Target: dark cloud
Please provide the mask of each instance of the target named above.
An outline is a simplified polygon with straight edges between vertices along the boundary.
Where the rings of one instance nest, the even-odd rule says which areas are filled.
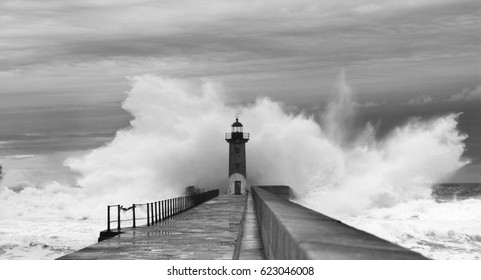
[[[316,1],[265,1],[260,3],[249,1],[240,4],[236,1],[103,1],[99,4],[92,1],[33,1],[24,1],[24,5],[13,5],[19,1],[3,1],[2,8],[7,15],[4,21],[7,31],[2,37],[10,42],[4,49],[11,54],[2,58],[3,65],[12,68],[55,60],[74,62],[101,58],[136,57],[155,57],[161,59],[168,57],[188,57],[195,61],[214,55],[225,64],[247,59],[269,60],[273,64],[311,61],[321,67],[340,67],[380,60],[392,61],[398,58],[425,60],[434,59],[438,56],[457,56],[477,53],[480,37],[475,35],[479,21],[475,7],[476,1],[445,3],[441,1],[400,5],[394,1],[378,6],[366,1],[359,1],[339,7],[329,1],[322,6]],[[263,65],[263,71],[276,70]],[[242,71],[246,69],[235,69],[231,71]]]
[[[407,102],[407,105],[412,105],[416,106],[417,105],[421,105],[428,104],[434,102],[434,100],[431,96],[427,95],[423,95],[412,99]]]
[[[466,101],[470,102],[472,101],[477,102],[481,102],[481,85],[479,85],[473,88],[466,88],[450,97],[450,101]]]
[[[271,95],[288,103],[310,103],[321,100],[332,92],[332,79],[340,69],[345,68],[352,83],[360,94],[379,100],[365,100],[374,103],[384,100],[405,103],[423,96],[442,99],[455,92],[478,85],[480,81],[479,47],[481,42],[479,4],[474,0],[453,1],[435,0],[413,1],[326,1],[302,0],[229,1],[225,0],[189,1],[120,0],[116,1],[72,0],[18,1],[7,0],[0,2],[0,43],[0,80],[2,84],[0,94],[31,93],[32,97],[49,95],[59,103],[73,101],[94,102],[97,95],[101,100],[123,99],[125,76],[149,72],[172,76],[189,77],[209,77],[222,81],[232,101],[249,101],[261,94]]]

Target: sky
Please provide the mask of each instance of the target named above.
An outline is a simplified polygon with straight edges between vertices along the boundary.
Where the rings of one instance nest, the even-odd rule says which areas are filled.
[[[233,104],[251,102],[260,96],[268,96],[300,110],[320,109],[332,96],[333,84],[340,71],[344,70],[357,96],[361,119],[380,123],[381,133],[413,116],[427,117],[450,112],[464,112],[460,119],[460,129],[469,135],[466,155],[474,161],[460,176],[467,180],[479,178],[481,171],[481,54],[481,3],[477,0],[385,0],[330,1],[294,0],[235,1],[231,0],[68,0],[1,0],[0,5],[0,117],[7,121],[0,125],[3,134],[18,132],[28,133],[36,128],[49,130],[51,111],[56,114],[56,129],[97,127],[98,123],[92,118],[86,120],[85,116],[93,111],[104,112],[104,117],[110,117],[113,131],[127,124],[130,116],[117,110],[130,87],[125,77],[148,73],[171,77],[199,79],[208,78],[221,84],[226,99]],[[27,120],[21,123],[8,123],[9,118]]]

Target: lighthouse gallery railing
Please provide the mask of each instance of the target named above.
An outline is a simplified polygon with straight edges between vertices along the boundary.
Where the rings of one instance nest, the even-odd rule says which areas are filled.
[[[228,140],[233,139],[233,135],[238,136],[243,139],[249,139],[250,135],[249,133],[245,133],[236,132],[232,133],[225,133],[225,139]],[[239,136],[241,136],[242,134],[242,137]]]

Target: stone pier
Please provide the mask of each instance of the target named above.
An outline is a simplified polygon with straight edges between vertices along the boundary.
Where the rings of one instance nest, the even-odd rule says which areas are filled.
[[[252,221],[245,223],[243,218],[247,216],[247,195],[220,195],[220,196],[151,226],[143,226],[135,228],[128,228],[122,229],[123,233],[59,258],[63,260],[73,259],[77,260],[86,259],[90,260],[101,259],[111,259],[115,260],[126,259],[142,259],[149,260],[160,259],[167,260],[171,259],[176,260],[186,259],[191,260],[199,259],[204,260],[227,259],[234,259],[237,245],[237,254],[244,256],[250,256],[242,253],[241,243],[237,240],[239,236],[247,237],[249,243],[247,247],[251,248],[251,238],[258,238],[257,242],[261,245],[260,236],[248,232],[254,232],[259,229],[252,229]],[[240,225],[247,225],[251,228],[244,234],[244,230]],[[250,209],[248,218],[252,220],[252,214]],[[261,257],[255,255],[256,259]]]

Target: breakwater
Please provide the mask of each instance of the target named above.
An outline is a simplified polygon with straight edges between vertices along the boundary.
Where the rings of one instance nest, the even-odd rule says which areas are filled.
[[[420,254],[394,244],[370,234],[347,225],[339,221],[304,207],[289,200],[290,190],[289,186],[252,186],[251,190],[260,228],[262,241],[265,253],[266,259],[401,259],[427,259]]]

